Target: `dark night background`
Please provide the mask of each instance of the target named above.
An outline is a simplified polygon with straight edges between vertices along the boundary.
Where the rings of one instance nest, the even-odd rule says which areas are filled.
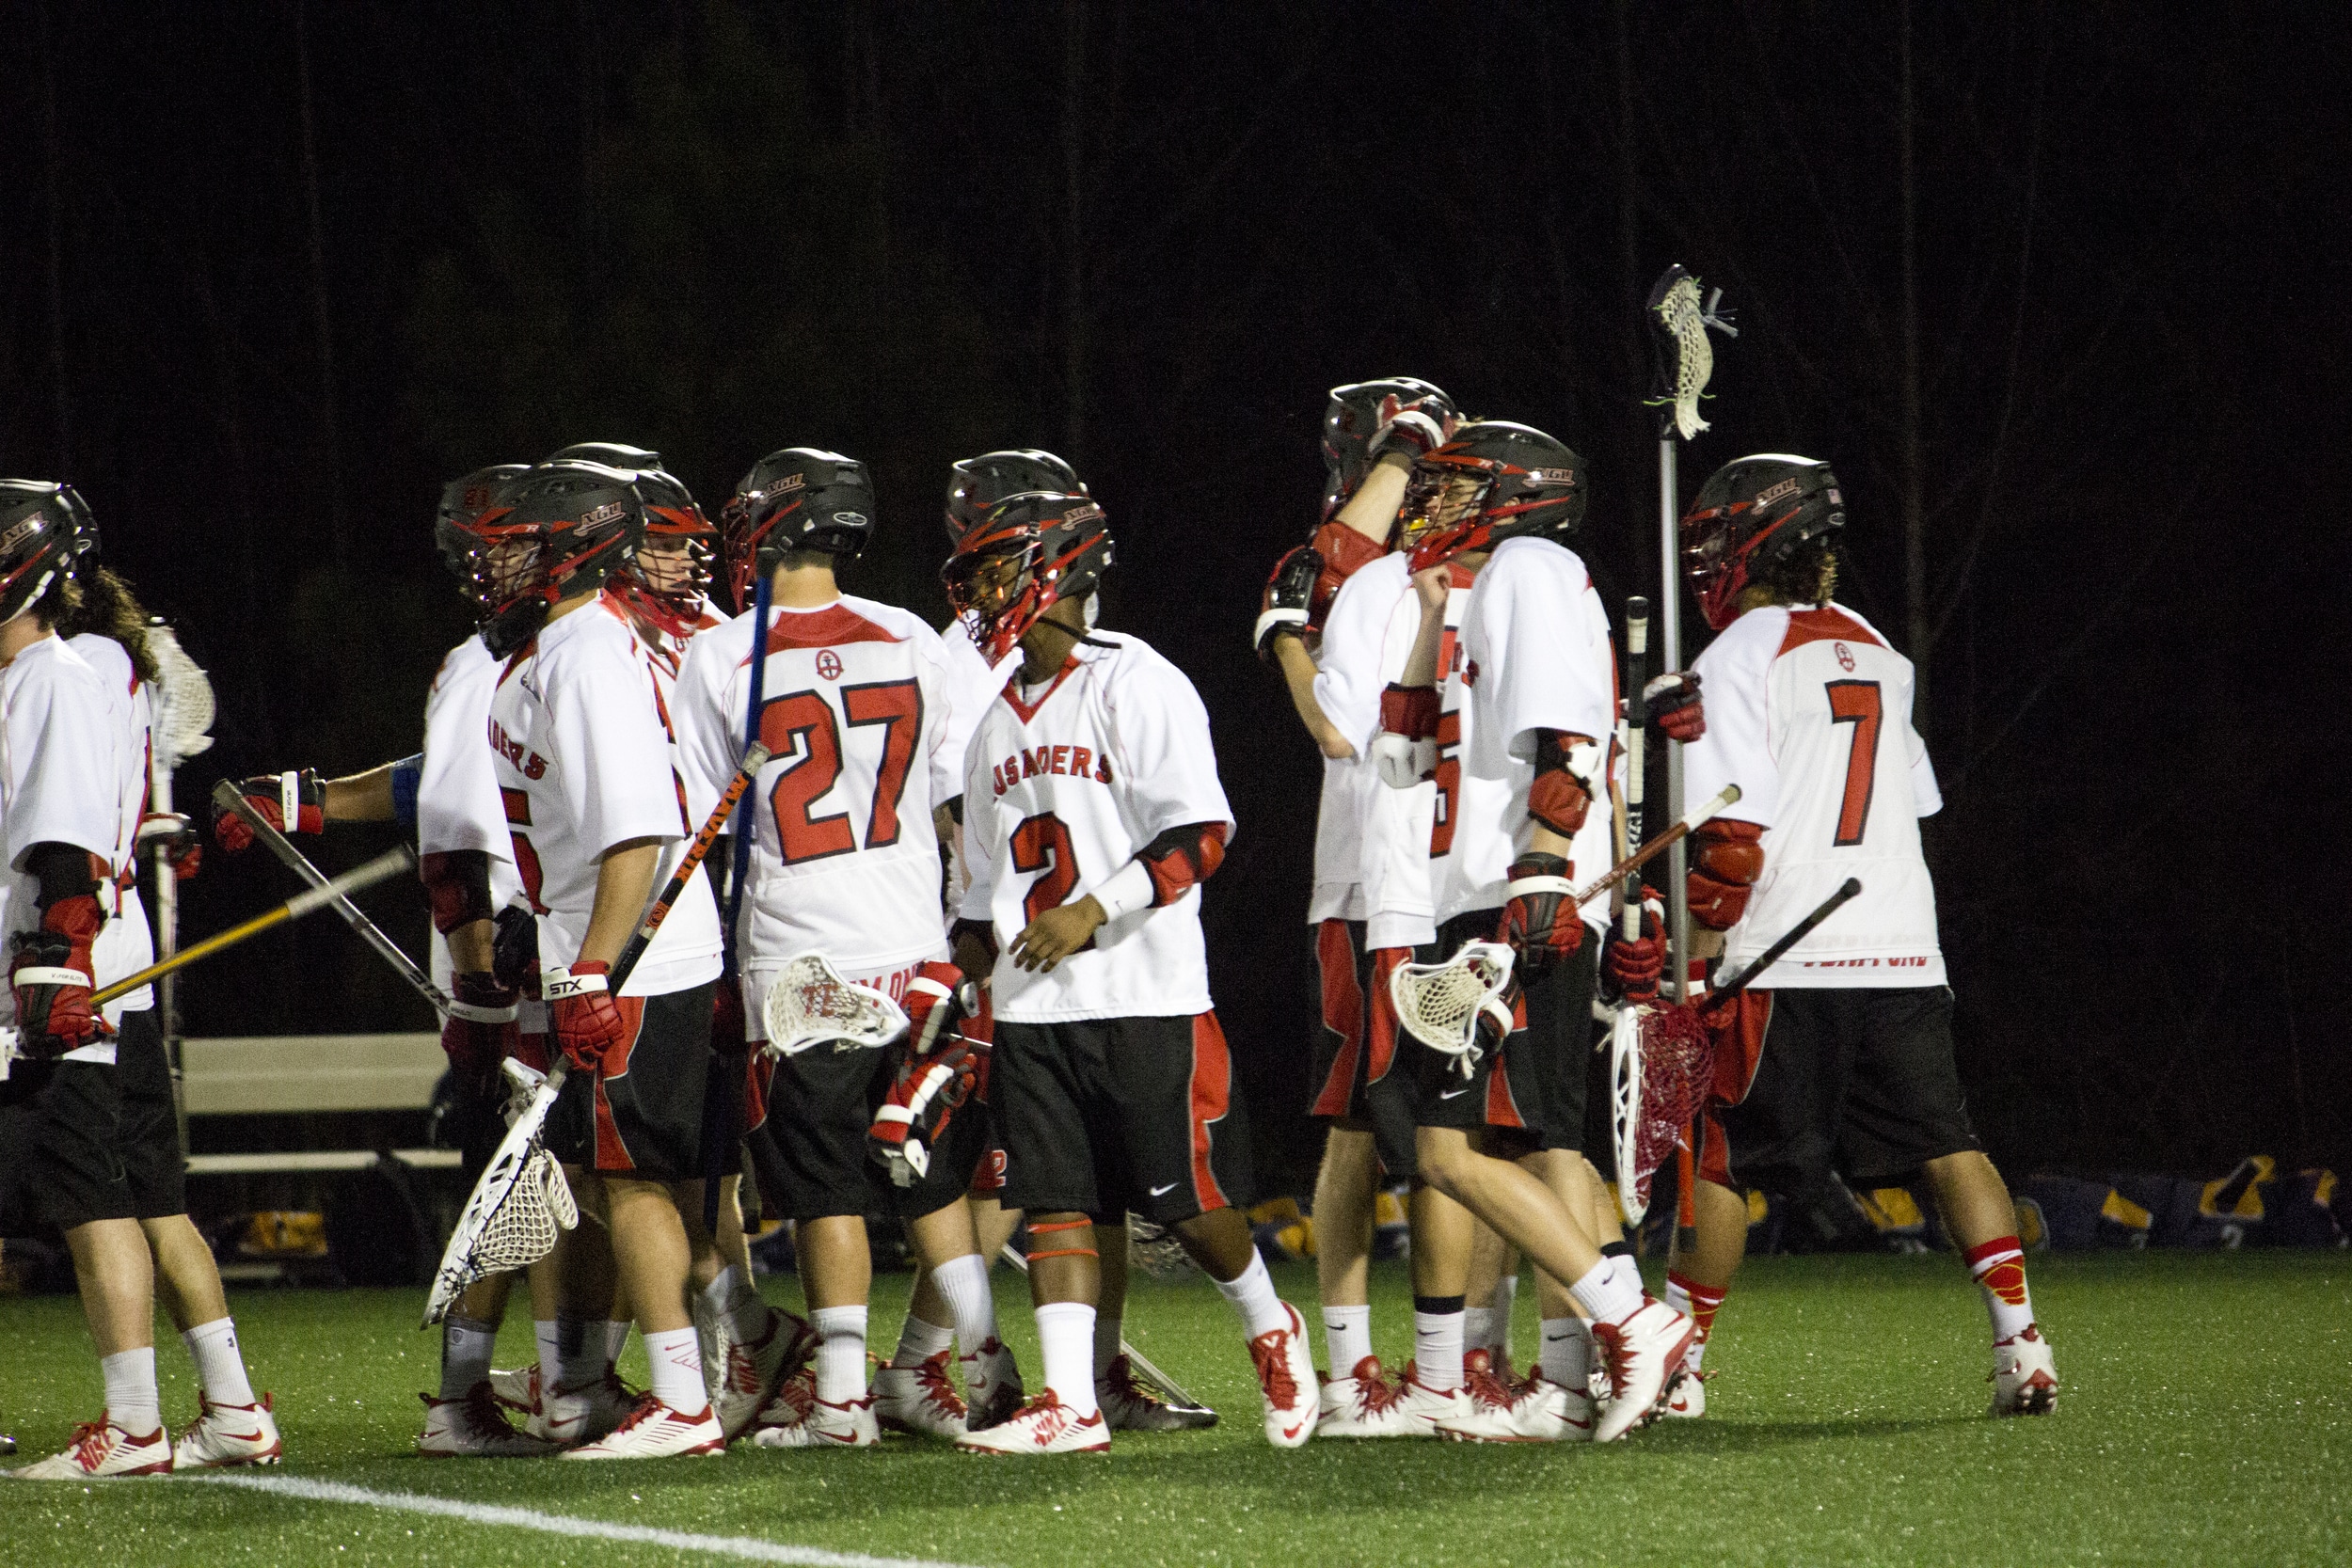
[[[1314,522],[1325,388],[1400,372],[1437,380],[1470,410],[1538,424],[1586,454],[1597,497],[1578,544],[1613,608],[1657,584],[1657,473],[1639,300],[1669,261],[1726,290],[1742,336],[1719,347],[1710,430],[1684,449],[1681,495],[1740,452],[1789,449],[1832,459],[1851,496],[1844,596],[1923,666],[1925,731],[1949,801],[1930,835],[1978,1125],[2010,1172],[2113,1164],[2215,1174],[2256,1148],[2293,1163],[2352,1161],[2329,887],[2341,879],[2343,610],[2321,534],[2322,455],[2344,430],[2337,246],[2346,27],[2289,8],[1775,5],[772,5],[548,0],[373,7],[17,0],[6,7],[10,237],[0,295],[0,470],[74,482],[100,516],[108,554],[214,674],[219,743],[180,775],[183,805],[224,773],[307,764],[349,772],[416,748],[425,683],[468,620],[429,537],[444,478],[589,438],[658,448],[713,513],[752,459],[786,444],[836,446],[874,466],[884,527],[848,585],[941,619],[939,499],[953,458],[1035,443],[1072,456],[1106,506],[1120,546],[1106,618],[1164,648],[1203,689],[1242,832],[1208,899],[1216,994],[1253,1090],[1266,1174],[1299,1180],[1318,1145],[1300,1119],[1310,1008],[1305,903],[1318,762],[1247,636],[1266,566]],[[195,970],[183,991],[190,1034],[424,1028],[429,1018],[338,924],[324,920]],[[287,893],[280,867],[215,854],[186,895],[184,929],[201,935]],[[422,942],[422,894],[402,885],[372,900],[405,942]],[[362,831],[324,852],[338,866],[382,847]]]

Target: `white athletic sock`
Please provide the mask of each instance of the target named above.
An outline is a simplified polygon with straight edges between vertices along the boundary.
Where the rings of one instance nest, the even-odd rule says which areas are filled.
[[[1604,1261],[1611,1264],[1617,1279],[1629,1286],[1636,1293],[1645,1293],[1645,1288],[1637,1259],[1629,1255],[1620,1255],[1613,1258],[1605,1258]]]
[[[160,1431],[162,1424],[153,1347],[148,1345],[101,1358],[107,1415],[114,1424],[135,1436],[144,1437]]]
[[[1422,1386],[1439,1392],[1451,1391],[1461,1386],[1464,1346],[1464,1312],[1428,1313],[1416,1309],[1414,1316],[1416,1377]]]
[[[1540,1321],[1541,1344],[1538,1364],[1545,1378],[1581,1396],[1587,1393],[1592,1344],[1589,1329],[1581,1319],[1571,1317]]]
[[[463,1399],[476,1384],[486,1381],[492,1365],[497,1332],[494,1325],[452,1314],[444,1319],[439,1399],[447,1401]]]
[[[865,1306],[818,1308],[810,1313],[810,1321],[818,1339],[815,1363],[818,1398],[838,1406],[859,1399],[865,1392],[866,1384],[865,1368],[868,1310]]]
[[[1252,1248],[1249,1263],[1235,1280],[1216,1282],[1218,1290],[1242,1317],[1246,1337],[1251,1339],[1290,1325],[1290,1314],[1276,1291],[1263,1257]]]
[[[1360,1361],[1373,1354],[1370,1326],[1371,1311],[1369,1305],[1325,1306],[1322,1310],[1331,1376],[1336,1379],[1350,1377]]]
[[[651,1370],[651,1392],[671,1409],[691,1417],[703,1413],[708,1405],[698,1337],[691,1325],[681,1329],[648,1332],[644,1336]]]
[[[723,1267],[702,1294],[711,1313],[725,1323],[731,1339],[748,1345],[757,1340],[770,1327],[770,1308],[754,1285],[738,1266]]]
[[[959,1348],[964,1356],[977,1355],[984,1345],[997,1337],[997,1324],[988,1267],[977,1253],[946,1260],[931,1271],[932,1281],[953,1314]]]
[[[1098,1379],[1106,1374],[1120,1354],[1123,1335],[1123,1316],[1104,1313],[1097,1307],[1092,1325],[1092,1357],[1093,1374]]]
[[[559,1329],[556,1320],[533,1320],[533,1333],[543,1395],[551,1395],[562,1386],[562,1362],[559,1346]]]
[[[181,1336],[196,1366],[205,1397],[217,1405],[250,1406],[257,1402],[241,1357],[232,1319],[226,1317],[188,1329]]]
[[[543,1389],[550,1386],[568,1391],[579,1391],[602,1381],[610,1366],[607,1338],[601,1320],[560,1318],[553,1323],[556,1376],[553,1385],[548,1385],[546,1358],[548,1342],[541,1340]]]
[[[1571,1295],[1596,1322],[1619,1323],[1640,1310],[1645,1301],[1638,1279],[1629,1284],[1621,1272],[1613,1268],[1612,1259],[1604,1258],[1589,1272],[1570,1286]]]
[[[1519,1276],[1514,1274],[1499,1277],[1491,1301],[1491,1319],[1487,1344],[1498,1362],[1507,1364],[1510,1359],[1513,1317]]]
[[[1692,1308],[1691,1298],[1687,1285],[1679,1276],[1670,1274],[1667,1280],[1665,1294],[1661,1299],[1670,1308],[1682,1315],[1690,1316]]]
[[[1491,1307],[1484,1305],[1471,1305],[1465,1308],[1463,1328],[1465,1352],[1491,1348],[1491,1331],[1493,1313]]]
[[[897,1369],[913,1369],[920,1366],[933,1355],[951,1349],[956,1341],[953,1328],[933,1324],[922,1319],[910,1310],[905,1319],[900,1338],[890,1365]]]
[[[1064,1407],[1083,1418],[1099,1408],[1091,1368],[1096,1308],[1082,1303],[1056,1303],[1036,1307],[1035,1315],[1041,1344],[1045,1385]]]
[[[626,1348],[633,1324],[629,1320],[607,1320],[604,1359],[608,1367],[616,1365]]]

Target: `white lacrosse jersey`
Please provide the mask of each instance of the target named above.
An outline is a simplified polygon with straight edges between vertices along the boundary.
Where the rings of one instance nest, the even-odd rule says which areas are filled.
[[[1429,850],[1433,889],[1439,923],[1474,910],[1500,910],[1507,901],[1508,868],[1515,856],[1514,835],[1524,817],[1524,798],[1515,809],[1508,781],[1478,775],[1470,766],[1477,724],[1462,632],[1475,578],[1469,568],[1454,565],[1437,665],[1441,703]]]
[[[960,792],[965,775],[964,761],[971,736],[981,718],[1020,666],[1022,657],[1017,649],[993,669],[975,643],[962,618],[954,619],[939,634],[948,679],[947,723],[943,743],[956,768],[951,793]]]
[[[1613,743],[1617,709],[1615,662],[1606,610],[1580,557],[1549,539],[1521,535],[1500,544],[1480,573],[1464,613],[1462,678],[1473,711],[1466,773],[1506,788],[1510,853],[1494,875],[1507,880],[1509,860],[1529,848],[1533,824],[1526,809],[1534,771],[1535,732],[1548,729],[1590,737],[1609,760],[1583,825],[1572,840],[1570,879],[1581,885],[1605,874],[1615,862],[1612,790],[1621,786]],[[1579,912],[1587,924],[1605,931],[1609,922],[1609,897],[1605,893],[1586,901]],[[1502,888],[1489,888],[1492,903],[1508,901]],[[1470,868],[1474,876],[1494,868],[1489,860]]]
[[[1736,782],[1743,795],[1724,816],[1761,826],[1764,865],[1740,921],[1725,933],[1725,974],[1756,958],[1852,876],[1864,890],[1756,980],[1756,989],[1922,987],[1946,984],[1931,877],[1922,854],[1917,819],[1941,810],[1941,795],[1924,742],[1912,725],[1914,667],[1855,612],[1833,603],[1818,608],[1760,607],[1740,616],[1694,661],[1705,689],[1707,735],[1684,748],[1685,800],[1696,804]]]
[[[1314,890],[1309,911],[1311,924],[1332,917],[1365,921],[1367,948],[1413,946],[1435,939],[1435,901],[1432,894],[1430,843],[1438,789],[1433,782],[1401,791],[1383,784],[1370,751],[1380,731],[1380,698],[1388,686],[1401,677],[1419,631],[1421,612],[1404,553],[1393,553],[1365,565],[1344,582],[1327,612],[1314,692],[1324,715],[1355,749],[1354,758],[1327,758],[1317,832]]]
[[[120,704],[106,680],[63,640],[49,635],[33,643],[0,671],[0,951],[7,951],[6,938],[40,927],[39,879],[24,870],[24,856],[39,844],[56,843],[84,850],[119,872],[119,806],[126,727]],[[115,1041],[108,1036],[65,1053],[66,1060],[114,1062]],[[0,985],[0,1026],[15,1025],[13,990]]]
[[[67,642],[98,673],[117,705],[116,719],[119,729],[117,851],[111,859],[115,874],[97,890],[107,919],[93,945],[94,979],[100,988],[151,966],[155,958],[152,932],[138,889],[137,830],[148,806],[153,703],[149,686],[138,679],[128,652],[111,637],[84,632]],[[103,1008],[106,1022],[119,1026],[122,1012],[151,1010],[154,1005],[153,988],[149,984]]]
[[[960,761],[947,751],[953,692],[939,635],[910,610],[846,595],[820,610],[771,609],[767,640],[759,736],[773,753],[748,796],[755,832],[737,946],[753,1038],[765,1037],[760,1016],[767,977],[802,951],[820,951],[846,975],[872,974],[941,955],[946,929],[933,808],[961,790]],[[752,670],[753,618],[746,616],[695,638],[679,680],[677,708],[690,798],[708,811],[743,756]]]
[[[995,1017],[1026,1024],[1105,1018],[1197,1015],[1211,1008],[1198,884],[1172,902],[1105,922],[1089,944],[1044,974],[1019,969],[1010,957],[1011,942],[1038,913],[1089,895],[1170,828],[1198,823],[1223,823],[1230,840],[1235,825],[1217,774],[1207,712],[1185,674],[1148,644],[1130,634],[1097,631],[1076,645],[1059,672],[1037,688],[1009,683],[985,713],[971,743],[965,789],[965,842],[974,871],[961,916],[992,924],[999,954],[992,983]]]
[[[593,912],[600,856],[617,845],[648,838],[665,841],[652,894],[658,896],[699,822],[690,823],[684,789],[672,766],[669,716],[623,605],[607,594],[551,623],[503,665],[488,709],[487,733],[517,876],[538,923],[542,968],[564,967],[576,959]],[[699,867],[623,989],[627,995],[665,995],[712,979],[720,973],[720,923],[707,879]]]
[[[482,743],[502,664],[476,635],[454,646],[444,657],[428,693],[424,713],[424,743],[416,802],[420,853],[475,851],[485,853],[490,899],[494,909],[528,904],[516,868],[505,803],[495,772],[494,753]],[[446,992],[451,989],[454,971],[446,938],[433,928],[430,938],[430,977]],[[538,1002],[525,998],[526,1027],[540,1018]]]

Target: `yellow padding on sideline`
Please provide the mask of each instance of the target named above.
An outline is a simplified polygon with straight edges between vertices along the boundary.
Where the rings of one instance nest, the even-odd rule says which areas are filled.
[[[1924,1230],[1925,1219],[1912,1194],[1902,1187],[1883,1187],[1857,1195],[1866,1215],[1881,1233]]]
[[[2120,1192],[2110,1189],[2102,1206],[2102,1217],[2129,1228],[2145,1231],[2152,1227],[2152,1216],[2149,1211],[2125,1197]]]

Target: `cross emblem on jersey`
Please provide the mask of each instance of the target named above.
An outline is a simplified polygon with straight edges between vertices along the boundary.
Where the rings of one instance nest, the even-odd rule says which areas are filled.
[[[1835,656],[1843,671],[1851,672],[1855,669],[1855,661],[1851,650],[1842,642],[1834,642]]]
[[[815,658],[815,668],[818,674],[828,681],[839,680],[843,668],[840,658],[832,649],[819,650]]]

